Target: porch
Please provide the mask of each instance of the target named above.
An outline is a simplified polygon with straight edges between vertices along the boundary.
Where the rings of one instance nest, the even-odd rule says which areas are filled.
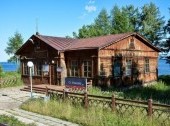
[[[34,85],[32,86],[32,90],[34,93],[38,93],[45,94],[47,89],[51,89],[55,90],[62,91],[64,90],[65,86],[50,85],[48,84],[37,84],[39,85]],[[19,90],[23,91],[27,91],[30,92],[31,88],[31,86],[29,85],[25,86],[23,86],[25,87]]]

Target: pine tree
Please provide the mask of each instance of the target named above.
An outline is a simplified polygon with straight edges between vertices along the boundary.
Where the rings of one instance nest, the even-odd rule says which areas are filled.
[[[163,27],[165,22],[164,19],[163,21],[164,17],[161,17],[160,13],[159,8],[157,8],[155,4],[151,2],[150,4],[146,4],[142,7],[142,11],[140,16],[139,31],[142,35],[143,35],[149,40],[153,43],[151,44],[157,45],[159,44],[161,39],[162,39],[163,35]]]
[[[129,21],[129,26],[132,30],[133,31],[138,32],[139,28],[139,24],[140,20],[139,21],[140,16],[139,9],[134,7],[133,5],[129,5],[125,7],[122,7],[122,10],[125,14],[126,12],[127,17],[128,15]]]
[[[124,10],[119,8],[118,6],[114,6],[112,10],[111,11],[111,17],[112,31],[111,29],[112,33],[111,31],[112,34],[123,33],[128,32],[132,32],[134,31],[133,26],[130,19],[128,14],[124,8]]]
[[[170,19],[169,19],[164,29],[165,29],[165,33],[169,36],[166,40],[164,45],[165,49],[166,47],[168,52],[170,49]],[[170,10],[170,9],[169,8],[169,10]]]
[[[109,19],[109,16],[106,10],[107,9],[102,9],[97,18],[95,19],[94,26],[96,28],[97,32],[97,36],[103,35],[107,35],[110,34],[110,29],[111,27]]]

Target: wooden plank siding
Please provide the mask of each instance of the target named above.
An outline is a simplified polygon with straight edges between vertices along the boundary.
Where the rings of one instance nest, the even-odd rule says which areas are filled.
[[[103,36],[91,38],[83,39],[76,39],[56,37],[51,36],[35,35],[31,36],[29,40],[19,49],[16,54],[20,56],[21,66],[22,78],[25,84],[29,84],[29,72],[27,66],[27,62],[31,60],[34,64],[33,84],[65,85],[65,77],[85,77],[88,81],[93,80],[93,84],[103,86],[103,85],[108,86],[114,85],[119,86],[124,85],[141,84],[146,83],[157,80],[158,74],[157,68],[158,66],[157,61],[159,49],[150,44],[147,40],[140,35],[136,33],[123,33],[125,34],[120,34]],[[42,74],[42,68],[45,64],[49,66],[48,68],[48,72]],[[56,70],[61,67],[62,71],[60,73]]]
[[[28,61],[32,61],[34,65],[34,69],[33,82],[34,86],[36,84],[56,84],[57,82],[56,73],[54,72],[56,68],[57,64],[58,66],[59,58],[58,51],[46,44],[40,40],[36,38],[34,38],[34,44],[30,43],[28,43],[27,47],[24,51],[23,49],[21,60],[20,58],[21,63],[22,79],[25,84],[30,84],[29,75],[29,74],[24,75],[24,64],[26,65]],[[43,73],[40,74],[42,75],[37,75],[37,73],[35,73],[37,70],[38,69],[36,65],[37,63],[41,63],[41,65],[46,64],[50,65],[49,66],[49,71],[48,75],[43,75]],[[39,43],[38,44],[38,45],[35,44]],[[53,61],[54,63],[51,62]]]
[[[83,61],[90,61],[91,63],[91,68],[92,66],[91,71],[92,75],[91,77],[87,77],[88,79],[88,81],[98,75],[97,68],[97,50],[79,50],[75,51],[69,51],[65,52],[66,64],[67,72],[67,76],[69,76],[70,78],[71,74],[71,61],[73,61],[73,60],[78,62],[78,77],[84,77],[83,72],[84,72],[83,69]]]
[[[112,79],[110,78],[114,78],[112,71],[113,70],[114,60],[117,57],[122,57],[122,67],[123,69],[122,78],[121,78],[124,84],[127,85],[131,83],[132,85],[134,78],[133,76],[137,76],[136,75],[132,75],[132,77],[129,77],[126,79],[127,77],[125,73],[126,61],[128,59],[134,60],[132,61],[135,63],[136,63],[138,70],[139,74],[137,78],[142,82],[140,83],[145,83],[157,80],[157,73],[158,63],[157,65],[158,52],[156,52],[151,48],[146,45],[139,40],[141,39],[133,37],[135,49],[129,49],[130,40],[132,39],[132,36],[129,37],[123,40],[108,46],[100,50],[99,49],[100,65],[100,66],[104,67],[99,70],[103,69],[110,82],[108,82],[113,84],[114,86],[114,82],[110,80]],[[150,71],[146,73],[144,70],[145,64],[145,58],[148,58],[149,60],[149,69]],[[106,82],[104,83],[109,83],[107,82]],[[116,80],[115,82],[117,82]]]

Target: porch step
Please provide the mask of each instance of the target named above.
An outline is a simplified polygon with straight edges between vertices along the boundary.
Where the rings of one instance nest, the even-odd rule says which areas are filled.
[[[44,88],[36,87],[32,87],[32,91],[35,93],[45,94],[46,93],[46,89]],[[19,90],[24,91],[30,92],[31,91],[30,86],[27,86],[25,87]]]

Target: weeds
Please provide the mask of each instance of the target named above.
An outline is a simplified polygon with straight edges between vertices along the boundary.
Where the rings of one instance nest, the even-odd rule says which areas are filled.
[[[135,113],[135,115],[123,114],[125,115],[120,115],[115,112],[111,112],[110,110],[98,108],[99,107],[89,107],[88,109],[84,109],[82,106],[78,105],[74,105],[67,101],[62,102],[51,100],[47,102],[43,102],[45,101],[38,99],[34,99],[24,103],[21,107],[22,109],[50,116],[66,120],[85,126],[149,126],[153,125],[155,126],[159,126],[158,122],[153,121],[151,124],[150,120],[146,117],[143,117],[139,114],[141,113]]]
[[[0,123],[3,124],[10,126],[36,126],[36,125],[32,123],[30,124],[24,124],[24,123],[19,121],[19,120],[12,116],[0,115]]]
[[[137,100],[145,100],[145,101],[151,98],[152,98],[154,102],[168,104],[170,104],[170,85],[169,85],[163,81],[158,81],[160,82],[154,82],[156,83],[150,86],[144,87],[136,87],[127,89],[119,88],[109,88],[104,91],[102,91],[102,89],[98,87],[93,87],[89,89],[89,94],[104,96],[112,96],[113,93],[117,98],[121,98]]]

